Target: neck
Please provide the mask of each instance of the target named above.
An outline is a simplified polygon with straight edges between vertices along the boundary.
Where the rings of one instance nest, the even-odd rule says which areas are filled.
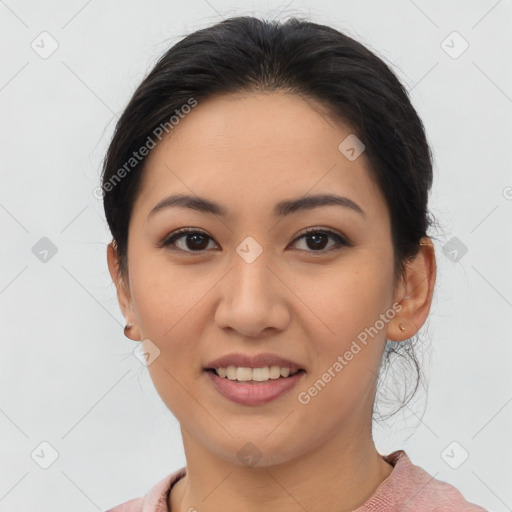
[[[370,431],[364,436],[356,430],[348,434],[344,431],[317,448],[283,463],[260,465],[252,467],[232,463],[212,452],[182,429],[183,440],[187,457],[187,474],[174,485],[169,497],[170,512],[185,512],[191,510],[210,512],[221,510],[243,510],[249,512],[258,512],[271,509],[286,512],[296,512],[302,510],[317,512],[328,510],[352,511],[365,502],[393,469],[377,452]]]

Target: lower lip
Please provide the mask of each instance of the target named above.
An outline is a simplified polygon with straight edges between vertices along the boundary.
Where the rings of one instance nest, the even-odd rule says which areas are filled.
[[[305,374],[305,371],[300,371],[294,375],[286,378],[280,378],[262,382],[254,382],[254,383],[234,381],[220,377],[212,371],[206,371],[209,379],[218,391],[226,398],[240,404],[249,405],[258,405],[266,403],[276,399],[292,389]]]

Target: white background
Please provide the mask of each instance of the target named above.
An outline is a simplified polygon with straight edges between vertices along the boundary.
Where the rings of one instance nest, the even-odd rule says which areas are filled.
[[[100,165],[116,121],[134,90],[162,53],[187,33],[237,14],[284,18],[293,15],[306,15],[316,22],[330,24],[365,43],[388,62],[410,90],[412,101],[424,122],[435,157],[435,177],[430,207],[443,229],[437,232],[438,281],[430,316],[420,334],[430,354],[422,363],[429,382],[428,397],[421,388],[416,402],[374,433],[381,454],[404,448],[413,462],[437,478],[455,485],[467,499],[495,512],[512,510],[511,376],[512,262],[512,187],[510,130],[512,118],[511,1],[330,1],[275,3],[213,0],[163,1],[80,0],[36,2],[0,1],[0,39],[3,50],[0,71],[0,117],[1,121],[0,252],[0,511],[23,512],[96,511],[145,494],[157,481],[185,464],[178,423],[156,394],[146,368],[131,354],[137,343],[123,337],[123,321],[106,264],[106,245],[110,239],[101,204],[92,191],[100,184]],[[42,469],[30,455],[45,440],[60,454],[48,469]],[[455,440],[470,456],[458,469],[452,469],[440,454]],[[56,51],[44,60],[30,45],[45,30],[59,43]],[[44,264],[31,250],[42,237],[50,238],[58,252]],[[453,236],[467,247],[467,253],[454,262],[442,249]],[[444,50],[458,51],[464,42],[451,32],[457,31],[470,45],[457,59]]]

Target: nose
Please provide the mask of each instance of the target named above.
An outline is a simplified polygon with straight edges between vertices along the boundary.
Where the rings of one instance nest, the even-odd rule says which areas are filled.
[[[233,267],[225,278],[219,283],[221,298],[215,313],[215,321],[220,329],[231,329],[246,337],[262,337],[266,331],[275,335],[276,331],[285,330],[290,321],[290,311],[287,305],[287,297],[291,293],[283,282],[283,278],[269,266],[269,262],[262,254],[250,264],[236,254],[233,260]]]

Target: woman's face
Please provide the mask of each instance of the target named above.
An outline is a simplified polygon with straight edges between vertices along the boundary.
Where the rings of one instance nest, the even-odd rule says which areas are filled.
[[[354,159],[361,147],[351,137],[339,148],[352,130],[336,125],[320,114],[313,101],[276,92],[222,96],[198,104],[149,155],[141,188],[134,206],[129,229],[127,298],[124,312],[141,340],[148,339],[161,351],[148,368],[158,393],[180,423],[187,441],[238,465],[244,463],[242,455],[251,455],[263,465],[289,461],[334,440],[347,446],[370,432],[376,377],[386,339],[386,331],[394,312],[393,252],[388,209],[383,196],[370,177],[365,153]],[[240,403],[221,394],[213,383],[212,373],[205,370],[214,359],[234,353],[252,356],[267,353],[295,362],[303,371],[292,387],[277,397],[260,403]],[[184,206],[171,206],[152,211],[163,199],[180,194],[217,204],[226,215]],[[321,195],[335,195],[349,199],[356,207],[332,203],[324,206],[276,209],[276,205]],[[167,246],[159,245],[182,227],[203,235],[183,235]],[[314,228],[314,233],[303,236],[307,228]],[[262,384],[235,384],[231,387]],[[350,244],[342,244],[336,235]]]

